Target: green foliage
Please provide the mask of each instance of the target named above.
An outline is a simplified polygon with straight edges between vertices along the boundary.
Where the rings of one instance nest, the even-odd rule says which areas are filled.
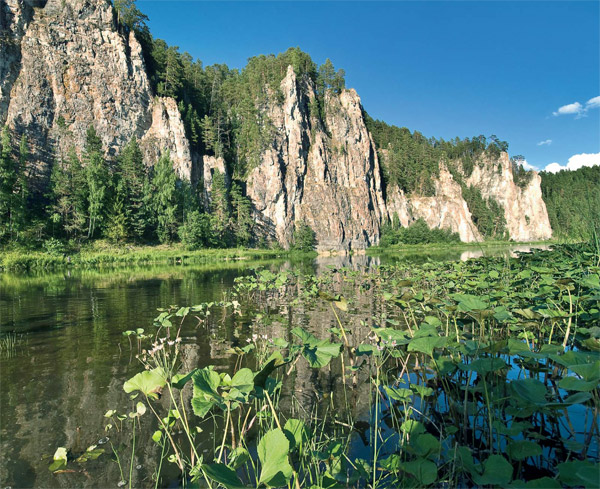
[[[316,244],[316,235],[312,228],[304,221],[302,221],[295,224],[294,232],[292,239],[291,250],[302,252],[309,252],[314,251]]]
[[[108,190],[108,184],[109,176],[107,167],[103,157],[102,144],[93,126],[90,126],[87,131],[84,157],[85,165],[85,176],[87,184],[88,196],[88,239],[93,238],[97,228],[102,225],[107,212]]]
[[[452,243],[461,242],[458,233],[453,233],[451,230],[438,228],[430,229],[426,222],[421,218],[414,222],[408,227],[401,227],[395,220],[391,223],[387,223],[382,226],[381,235],[380,246],[384,247],[404,244],[411,245],[433,243]]]
[[[67,237],[81,239],[86,228],[88,208],[87,196],[88,192],[86,175],[74,148],[70,148],[66,158],[56,162],[53,166],[51,177],[51,220],[58,229],[58,236],[63,229]]]
[[[243,194],[241,186],[238,182],[233,182],[230,192],[232,215],[232,232],[238,246],[248,246],[251,242],[253,238],[253,232],[254,221],[251,214],[251,201]]]
[[[506,238],[506,220],[504,214],[504,209],[493,198],[485,199],[483,198],[479,189],[475,187],[467,186],[462,184],[462,194],[472,216],[473,223],[484,238],[498,238],[502,239]]]
[[[214,482],[227,488],[250,487],[381,487],[478,486],[510,487],[598,487],[597,453],[588,449],[595,431],[600,371],[597,308],[600,279],[596,273],[598,258],[590,245],[557,246],[551,251],[538,250],[513,258],[482,258],[469,261],[382,266],[368,272],[334,267],[317,275],[265,269],[237,279],[231,295],[235,300],[163,309],[154,321],[163,337],[150,336],[154,348],[139,356],[146,369],[125,383],[126,392],[144,392],[159,425],[151,439],[167,450],[156,451],[157,479],[165,458],[177,463],[181,473],[197,485]],[[214,321],[221,324],[239,315],[251,325],[227,351],[233,356],[230,368],[213,365],[183,373],[179,357],[182,337],[218,308]],[[290,326],[306,323],[307,314],[330,326],[326,338],[319,338],[297,325],[283,338],[267,338],[253,332],[272,330],[268,307],[292,304],[302,312],[288,315]],[[293,387],[301,382],[317,382],[327,388],[314,392],[315,400],[299,409]],[[197,455],[201,435],[215,447]],[[362,440],[362,460],[353,452],[359,435]],[[343,324],[357,324],[353,335],[345,336]],[[183,392],[163,388],[160,402],[154,398],[163,386],[175,386]],[[133,418],[147,409],[138,404]],[[580,417],[569,417],[572,405]],[[555,381],[546,381],[550,371]]]
[[[176,235],[178,224],[178,209],[179,205],[177,183],[177,178],[173,166],[168,150],[159,159],[154,168],[151,183],[151,200],[152,208],[157,220],[157,227],[156,231],[158,238],[161,243],[170,243]]]
[[[529,184],[533,176],[533,172],[525,169],[523,163],[525,162],[525,158],[521,155],[515,155],[510,159],[513,176],[514,183],[522,189],[525,189]]]
[[[141,12],[137,7],[134,0],[114,0],[113,4],[116,12],[117,12],[117,22],[128,31],[134,30],[135,31],[142,31],[147,29],[146,22],[149,18]]]
[[[541,172],[542,184],[542,194],[547,210],[554,236],[565,239],[582,240],[590,240],[595,230],[597,234],[600,229],[600,166],[582,167],[575,171],[568,171],[564,170],[557,173]]]
[[[406,127],[400,128],[372,118],[365,114],[367,126],[373,137],[381,160],[385,183],[390,188],[397,186],[406,193],[415,193],[419,195],[430,196],[435,194],[434,181],[439,175],[440,163],[445,162],[457,180],[470,176],[476,163],[485,155],[497,158],[508,149],[508,143],[501,141],[494,135],[487,138],[482,135],[462,140],[458,138],[449,141],[433,138],[427,138],[417,131],[411,133]]]
[[[212,215],[195,210],[187,214],[185,222],[179,229],[179,236],[183,244],[190,250],[195,250],[203,248],[214,247],[218,247],[218,240],[213,230],[213,225],[216,218]]]
[[[28,149],[26,136],[22,136],[19,147],[19,155],[18,159],[13,156],[12,139],[8,127],[4,126],[0,138],[0,243],[4,241],[14,241],[18,240],[27,223],[26,205],[28,192],[25,170],[28,154]]]
[[[148,216],[148,212],[145,203],[149,196],[144,195],[150,190],[147,184],[147,175],[141,150],[136,138],[132,138],[122,151],[118,158],[115,177],[117,198],[122,200],[125,230],[125,238],[130,238],[137,242],[142,240],[151,224]]]

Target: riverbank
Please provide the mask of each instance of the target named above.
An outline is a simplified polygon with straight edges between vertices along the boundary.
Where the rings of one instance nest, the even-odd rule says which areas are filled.
[[[255,249],[239,248],[188,250],[177,244],[172,245],[140,246],[126,245],[121,247],[104,243],[95,243],[91,246],[85,247],[78,251],[70,252],[55,252],[33,251],[25,249],[17,249],[5,251],[0,251],[0,271],[17,270],[54,269],[69,267],[82,267],[123,265],[162,264],[174,265],[239,260],[247,260],[271,258],[286,258],[299,255],[305,256],[306,254],[278,249]]]
[[[400,253],[431,251],[456,251],[474,249],[489,249],[505,247],[524,246],[549,246],[559,244],[565,244],[566,241],[550,240],[519,242],[504,240],[493,240],[495,241],[473,242],[428,243],[416,244],[402,244],[384,247],[378,246],[369,247],[365,252],[369,255],[376,255]]]
[[[558,244],[557,240],[520,243],[509,241],[491,241],[472,243],[433,243],[414,245],[399,245],[387,247],[374,246],[365,250],[356,250],[349,252],[339,251],[303,253],[281,249],[264,249],[242,248],[189,250],[179,244],[146,246],[127,245],[119,246],[100,241],[83,247],[79,250],[63,251],[34,251],[23,248],[19,248],[0,251],[0,271],[52,270],[65,268],[130,265],[176,265],[210,263],[226,261],[267,259],[320,256],[334,256],[350,254],[366,254],[371,256],[413,253],[476,250],[484,250],[512,246],[533,246]]]

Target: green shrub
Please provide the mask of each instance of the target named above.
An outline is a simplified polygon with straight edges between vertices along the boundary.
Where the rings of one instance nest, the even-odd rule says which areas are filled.
[[[426,222],[422,218],[415,221],[410,227],[402,227],[396,222],[387,224],[382,227],[382,233],[380,241],[380,246],[384,247],[402,244],[412,245],[434,243],[453,243],[460,242],[459,234],[447,229],[442,229],[438,228],[430,229]]]
[[[306,222],[302,221],[299,223],[297,223],[294,231],[292,241],[291,250],[295,251],[304,252],[309,252],[314,251],[316,244],[316,234]]]

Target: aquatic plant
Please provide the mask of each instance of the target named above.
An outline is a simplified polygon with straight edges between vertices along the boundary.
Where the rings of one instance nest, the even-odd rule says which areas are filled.
[[[371,270],[330,269],[321,275],[304,275],[290,270],[277,273],[264,269],[238,280],[230,296],[223,301],[160,310],[154,322],[155,332],[143,331],[138,356],[144,368],[124,384],[124,391],[132,395],[133,431],[128,441],[133,463],[140,402],[154,416],[145,418],[157,448],[154,484],[160,486],[167,466],[176,467],[181,485],[203,484],[212,487],[428,487],[598,487],[600,422],[600,270],[592,246],[564,244],[551,251],[526,252],[513,259],[484,258],[463,263],[382,266]],[[204,326],[206,318],[217,313],[240,318],[247,331],[232,341],[228,354],[236,356],[235,368],[223,370],[219,365],[185,369],[183,330]],[[303,323],[301,312],[294,324],[279,312],[293,307],[301,311],[316,309],[331,312],[328,337],[320,337]],[[307,395],[290,389],[299,371],[323,380],[324,388]],[[278,322],[288,327],[285,338],[263,333]],[[213,448],[199,450],[208,432]],[[361,297],[370,302],[368,313],[361,306]],[[122,438],[129,431],[115,422]],[[131,468],[127,483],[135,485]]]

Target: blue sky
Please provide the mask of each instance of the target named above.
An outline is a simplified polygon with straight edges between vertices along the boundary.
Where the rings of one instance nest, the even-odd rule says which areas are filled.
[[[347,1],[266,1],[262,2],[138,0],[138,7],[149,16],[149,26],[154,35],[202,60],[204,64],[225,63],[231,67],[242,68],[250,56],[280,52],[297,45],[319,64],[330,58],[336,67],[346,69],[346,86],[357,90],[367,111],[372,117],[431,136],[446,138],[494,134],[510,143],[510,155],[523,154],[531,166],[541,169],[552,163],[564,166],[571,160],[571,168],[582,164],[600,164],[600,98],[600,1],[466,1],[385,1],[379,2]]]

